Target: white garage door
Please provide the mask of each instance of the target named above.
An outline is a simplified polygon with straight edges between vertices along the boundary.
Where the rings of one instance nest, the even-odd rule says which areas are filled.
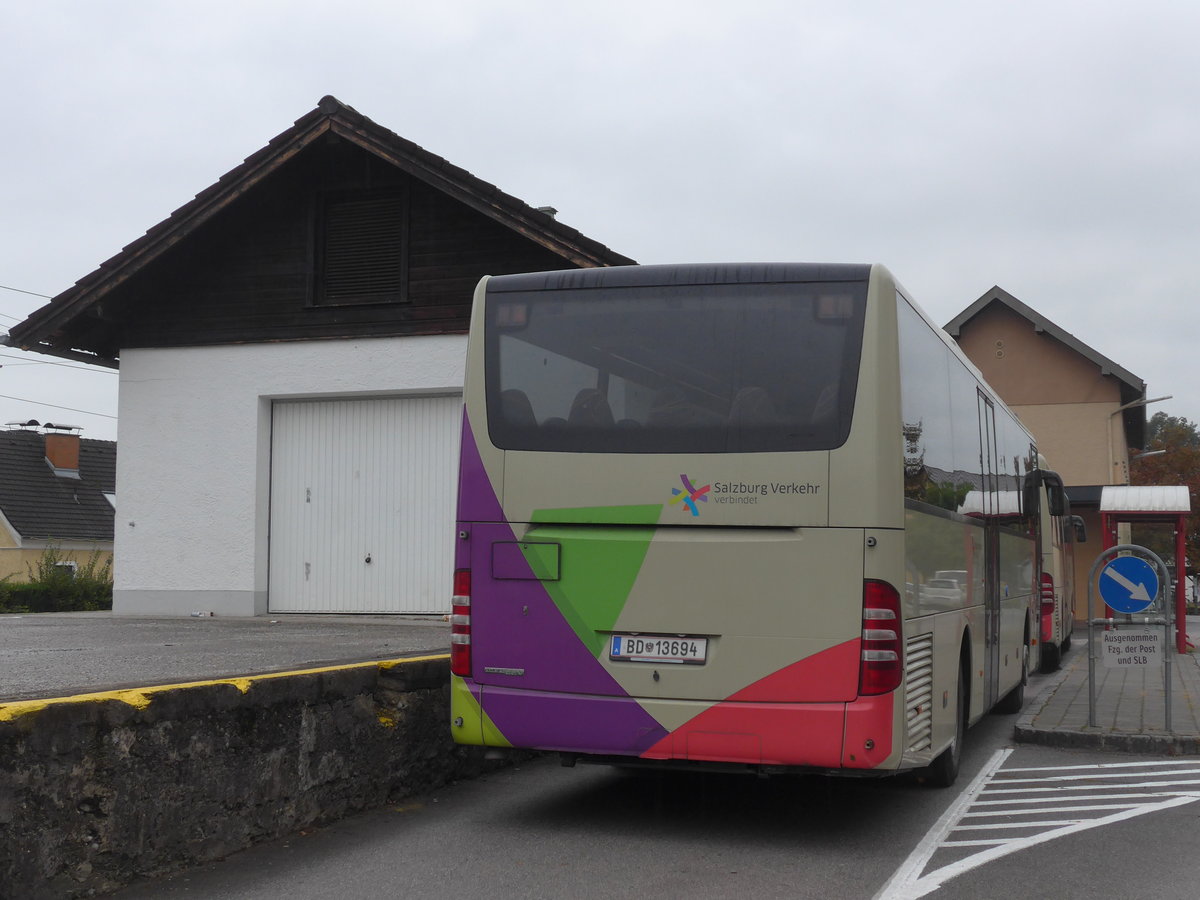
[[[413,397],[358,400],[282,401],[273,404],[271,482],[269,608],[272,612],[428,613],[448,611],[451,588],[455,490],[461,410],[460,397]]]

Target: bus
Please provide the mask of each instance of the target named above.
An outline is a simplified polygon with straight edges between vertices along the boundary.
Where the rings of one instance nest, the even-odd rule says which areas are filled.
[[[1046,500],[1040,507],[1041,566],[1039,588],[1039,670],[1047,673],[1058,670],[1063,655],[1070,649],[1074,623],[1075,575],[1074,544],[1086,542],[1086,532],[1082,518],[1071,514],[1070,501],[1059,474],[1047,468],[1045,459],[1039,456],[1039,464]]]
[[[476,288],[468,342],[451,624],[451,731],[459,744],[558,751],[561,761],[874,776],[912,771],[934,786],[955,781],[965,730],[994,707],[1015,712],[1023,702],[1037,609],[1039,497],[1044,494],[1033,439],[949,338],[881,265],[753,264],[612,267],[487,277]]]

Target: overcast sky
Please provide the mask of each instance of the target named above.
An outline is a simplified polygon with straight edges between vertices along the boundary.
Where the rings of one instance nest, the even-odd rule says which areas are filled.
[[[0,78],[7,88],[5,140],[0,145],[0,330],[47,302],[22,291],[54,296],[90,272],[332,94],[368,117],[533,205],[554,205],[561,221],[641,262],[780,261],[884,262],[938,322],[946,322],[996,284],[1148,383],[1149,396],[1174,395],[1150,408],[1200,421],[1200,305],[1195,300],[1200,150],[1200,3],[1161,0],[977,4],[965,2],[654,2],[520,2],[302,2],[45,1],[0,6]],[[0,349],[0,423],[31,418],[81,425],[86,436],[116,439],[116,375],[45,364],[55,358]]]

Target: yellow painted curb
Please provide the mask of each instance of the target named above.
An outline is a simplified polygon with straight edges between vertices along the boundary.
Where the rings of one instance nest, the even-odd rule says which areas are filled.
[[[57,698],[48,698],[0,703],[0,722],[12,721],[22,716],[37,712],[54,705],[73,703],[92,703],[114,700],[126,703],[139,709],[147,707],[155,694],[174,690],[225,684],[234,686],[243,694],[247,692],[253,682],[301,675],[375,667],[385,671],[415,662],[449,660],[449,653],[440,654],[347,664],[248,676],[170,684],[83,694]]]

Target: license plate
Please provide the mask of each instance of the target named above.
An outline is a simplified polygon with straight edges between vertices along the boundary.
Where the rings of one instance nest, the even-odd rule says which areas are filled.
[[[647,635],[612,635],[610,641],[610,659],[640,662],[689,664],[704,664],[706,657],[707,639],[703,637],[690,637]]]

